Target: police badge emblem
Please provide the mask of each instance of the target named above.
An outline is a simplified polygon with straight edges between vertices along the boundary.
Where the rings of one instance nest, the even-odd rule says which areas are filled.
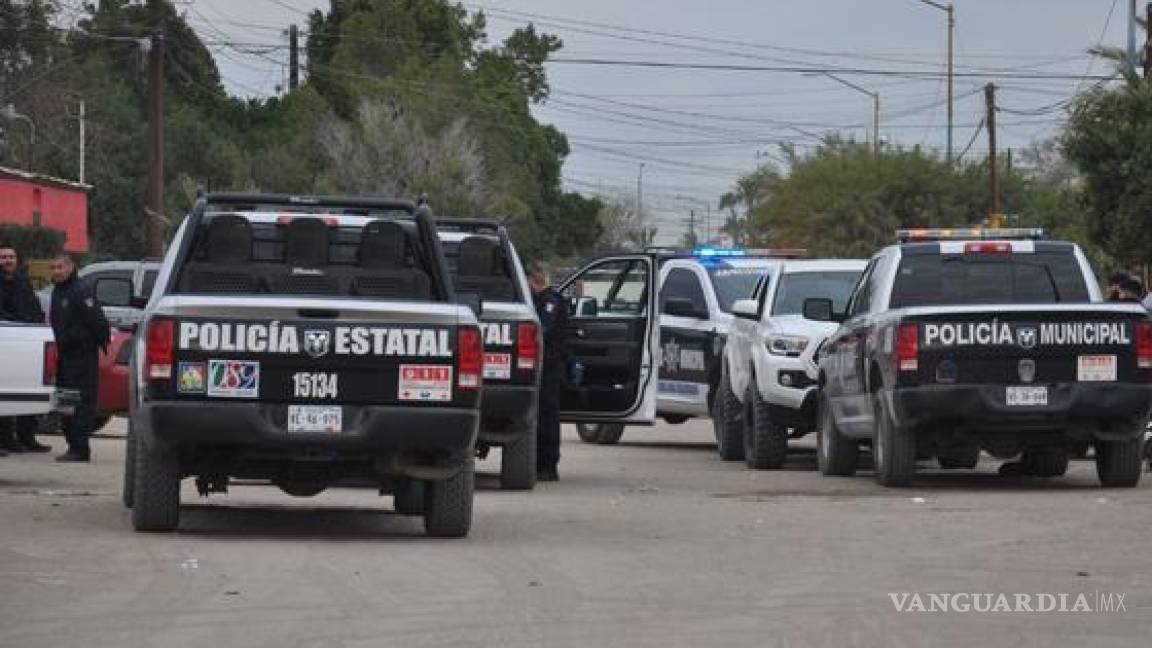
[[[326,330],[306,330],[304,333],[304,349],[307,354],[315,359],[325,355],[329,352],[331,340],[331,333]]]

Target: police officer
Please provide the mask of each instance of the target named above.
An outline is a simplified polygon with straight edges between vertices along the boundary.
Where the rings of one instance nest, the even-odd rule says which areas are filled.
[[[79,280],[74,260],[66,254],[61,254],[51,261],[52,280],[55,285],[51,299],[50,316],[59,354],[57,387],[79,391],[79,401],[72,415],[65,417],[64,425],[68,451],[56,458],[61,462],[86,462],[90,460],[89,436],[93,430],[99,377],[99,353],[110,341],[109,325],[102,310],[88,286]]]
[[[38,299],[29,280],[18,253],[13,245],[6,243],[0,243],[0,321],[8,321],[28,323],[44,323],[44,315]],[[38,442],[34,436],[37,425],[36,416],[21,416],[8,419],[0,419],[0,456],[6,455],[8,451],[19,452],[48,452],[51,448]]]
[[[559,416],[561,391],[568,372],[568,354],[562,334],[568,320],[568,309],[564,298],[549,286],[546,272],[539,263],[531,263],[528,270],[528,281],[543,333],[543,371],[539,396],[537,434],[537,481],[558,481],[557,467],[560,457],[560,423]]]

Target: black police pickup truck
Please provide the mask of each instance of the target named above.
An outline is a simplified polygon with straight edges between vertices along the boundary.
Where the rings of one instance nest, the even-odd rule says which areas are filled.
[[[131,507],[136,530],[163,531],[177,527],[181,479],[194,476],[200,494],[226,491],[231,478],[269,481],[290,495],[311,496],[340,481],[367,481],[395,494],[399,509],[423,512],[427,533],[448,538],[466,535],[472,519],[475,447],[483,372],[483,340],[473,309],[458,303],[431,214],[415,205],[398,200],[218,194],[201,198],[174,237],[136,340],[124,502]],[[422,492],[419,506],[400,507],[405,493]]]
[[[843,315],[830,314],[844,323],[820,350],[820,409],[817,459],[823,474],[853,474],[860,443],[871,440],[878,482],[887,486],[907,485],[915,478],[916,460],[936,457],[943,468],[975,467],[980,449],[1002,459],[1020,456],[1019,471],[1036,476],[1063,475],[1070,454],[1094,445],[1098,477],[1103,486],[1135,486],[1141,474],[1141,444],[1152,404],[1152,322],[1139,304],[1104,304],[1089,264],[1074,243],[1044,241],[1037,230],[902,231],[901,244],[888,247],[871,259]],[[830,317],[827,301],[810,300],[804,307],[810,318]]]

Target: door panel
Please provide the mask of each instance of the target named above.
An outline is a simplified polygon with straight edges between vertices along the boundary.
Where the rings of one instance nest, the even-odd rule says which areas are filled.
[[[581,379],[576,385],[569,380],[563,388],[561,398],[561,419],[568,422],[605,421],[652,422],[655,408],[654,338],[657,334],[652,315],[655,311],[653,283],[655,263],[648,256],[637,255],[612,257],[595,262],[584,268],[561,286],[561,292],[570,302],[570,316],[564,335],[571,360],[584,366]]]

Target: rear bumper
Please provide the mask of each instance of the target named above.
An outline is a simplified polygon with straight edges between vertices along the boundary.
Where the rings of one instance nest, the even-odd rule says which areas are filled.
[[[483,389],[481,404],[481,421],[479,435],[480,440],[492,443],[504,443],[515,440],[535,431],[538,407],[538,389],[533,385],[503,385],[486,383]]]
[[[1005,401],[1005,385],[936,385],[897,389],[892,392],[893,414],[897,425],[903,428],[950,422],[964,427],[991,430],[1019,431],[1051,429],[1078,430],[1091,430],[1094,436],[1112,439],[1134,438],[1142,435],[1152,409],[1152,385],[1127,383],[1066,383],[1048,385],[1048,405],[1024,407],[1007,405]]]
[[[287,406],[283,404],[192,402],[150,402],[133,411],[134,421],[139,421],[157,439],[172,443],[213,446],[286,447],[321,447],[353,451],[361,450],[372,454],[411,451],[457,455],[469,453],[475,444],[480,415],[478,410],[462,408],[426,408],[383,406],[343,406],[344,430],[340,433],[288,433],[287,428]]]

